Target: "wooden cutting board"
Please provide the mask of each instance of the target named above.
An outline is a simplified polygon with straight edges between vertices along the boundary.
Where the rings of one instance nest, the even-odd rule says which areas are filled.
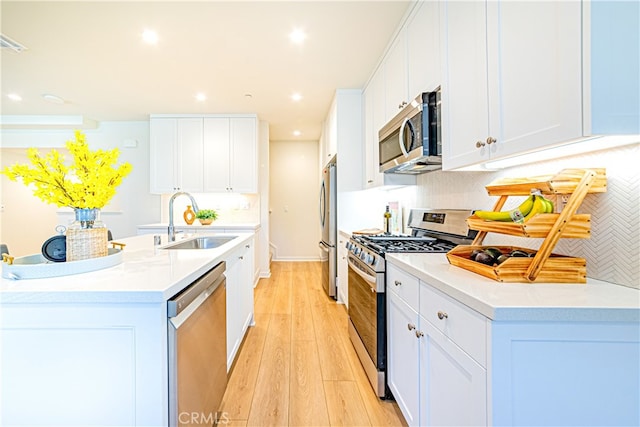
[[[356,235],[371,235],[382,234],[384,231],[382,229],[374,228],[370,228],[368,229],[364,229],[356,231],[351,232]]]

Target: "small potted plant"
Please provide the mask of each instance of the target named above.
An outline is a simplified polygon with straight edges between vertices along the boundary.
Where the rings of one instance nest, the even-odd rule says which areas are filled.
[[[196,217],[202,225],[209,225],[216,219],[218,215],[216,211],[211,209],[201,209],[196,213]]]

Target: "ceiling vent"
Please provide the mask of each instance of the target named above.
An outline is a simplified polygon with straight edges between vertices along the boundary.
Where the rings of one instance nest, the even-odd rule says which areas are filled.
[[[20,53],[28,48],[26,48],[26,47],[13,40],[6,36],[2,34],[0,34],[0,48],[13,50],[15,52]]]

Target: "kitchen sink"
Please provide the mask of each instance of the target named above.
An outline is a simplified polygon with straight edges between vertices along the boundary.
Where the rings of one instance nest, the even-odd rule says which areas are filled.
[[[165,247],[162,249],[210,249],[218,247],[236,238],[238,236],[205,236],[201,237],[198,237],[185,240],[179,242]]]

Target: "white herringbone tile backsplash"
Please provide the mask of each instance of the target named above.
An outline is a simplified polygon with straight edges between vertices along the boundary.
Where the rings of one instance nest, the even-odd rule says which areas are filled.
[[[415,206],[440,208],[491,209],[497,198],[486,195],[485,185],[500,177],[513,177],[542,175],[558,172],[565,168],[607,168],[607,193],[588,194],[578,212],[591,214],[591,239],[561,239],[553,252],[561,254],[582,257],[587,260],[587,275],[592,278],[640,289],[640,164],[640,143],[632,146],[623,147],[570,158],[512,168],[498,172],[449,172],[439,171],[419,176]],[[489,244],[514,245],[538,249],[542,239],[525,239],[489,233],[485,242]],[[505,209],[516,205],[520,202],[515,198],[510,198]]]

